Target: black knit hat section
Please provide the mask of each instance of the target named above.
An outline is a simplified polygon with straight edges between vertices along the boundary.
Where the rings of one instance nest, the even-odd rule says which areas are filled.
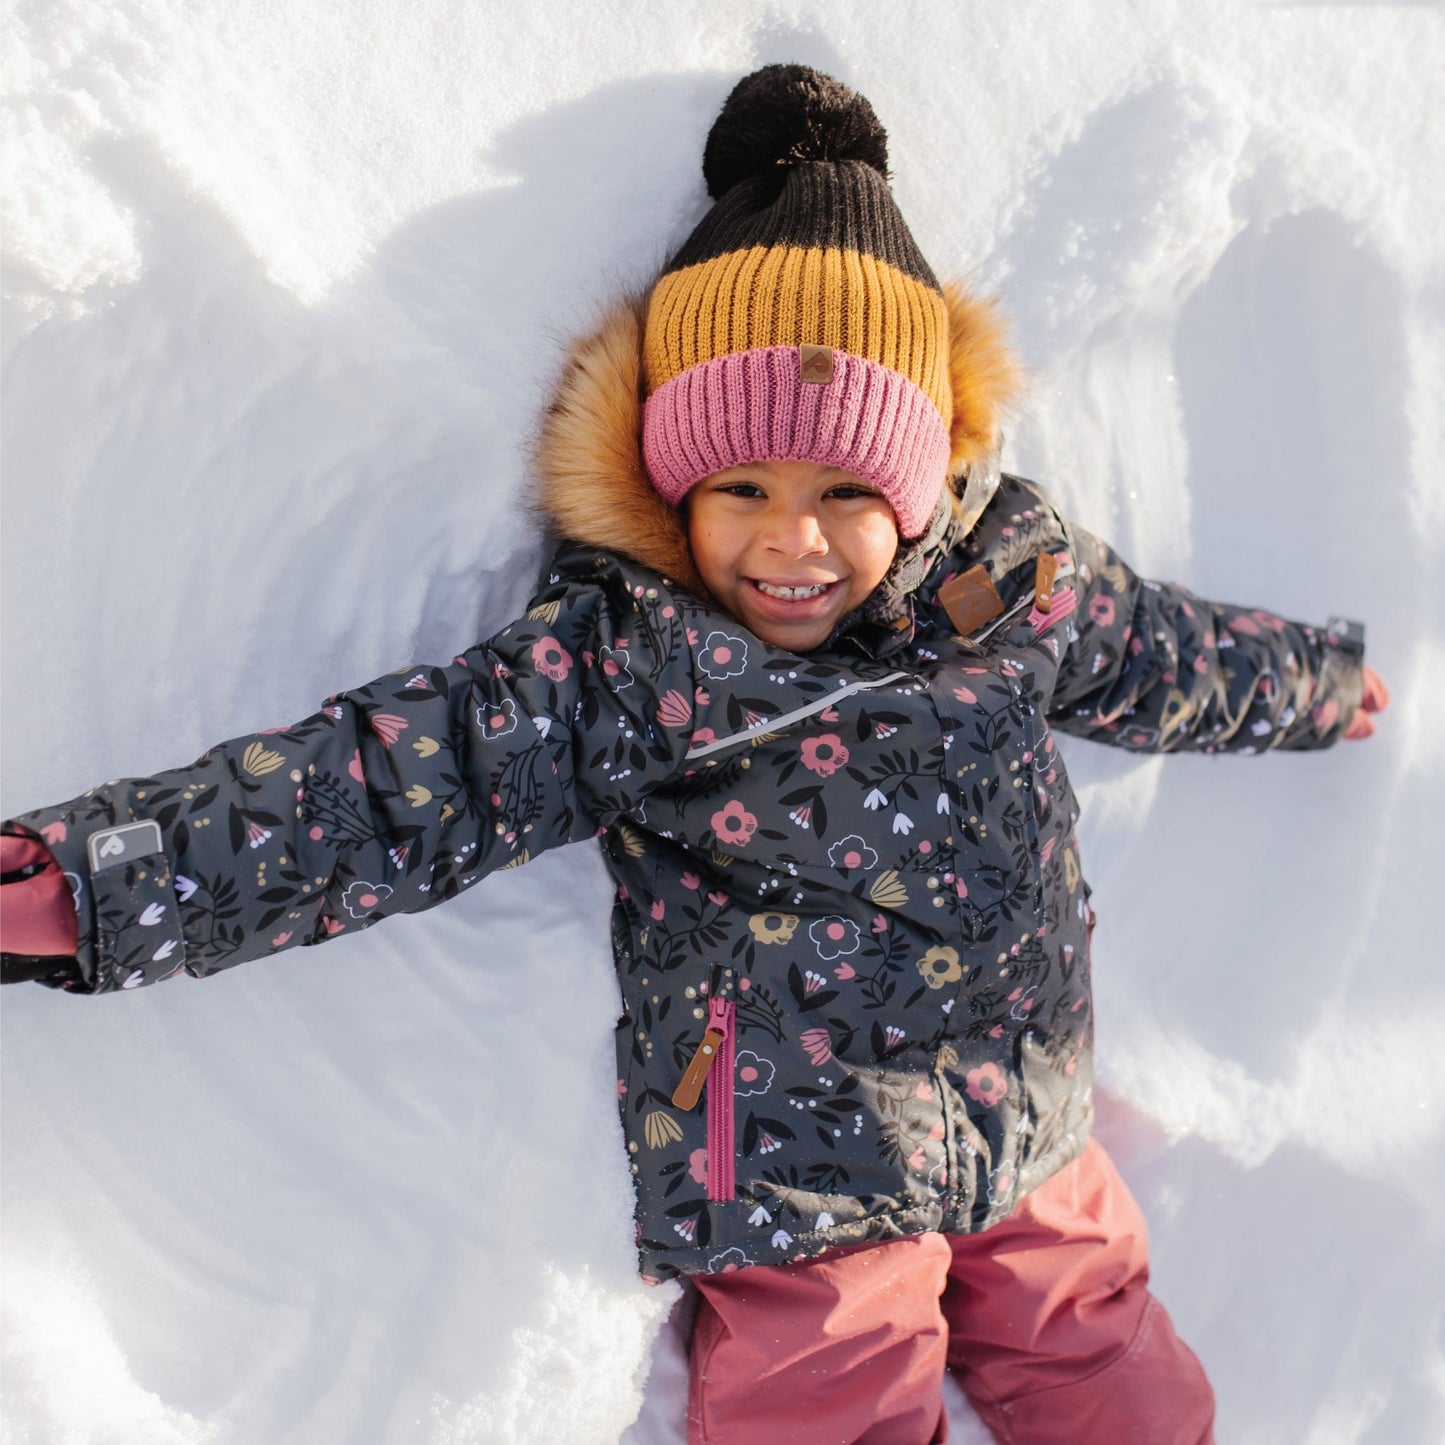
[[[738,182],[715,204],[665,268],[669,272],[739,250],[773,246],[836,248],[870,255],[937,290],[939,284],[901,217],[885,178],[874,166],[858,160],[778,165]]]

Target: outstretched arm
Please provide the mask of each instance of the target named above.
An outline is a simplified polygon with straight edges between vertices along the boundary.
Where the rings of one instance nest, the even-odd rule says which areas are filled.
[[[1266,610],[1209,602],[1180,586],[1141,579],[1108,546],[1083,529],[1067,528],[1080,594],[1073,620],[1077,634],[1062,662],[1050,716],[1062,729],[1127,748],[1153,751],[1258,752],[1273,749],[1301,750],[1327,747],[1345,736],[1360,737],[1374,730],[1367,716],[1389,700],[1382,682],[1364,666],[1363,628],[1337,620],[1324,628],[1288,621]]]
[[[4,950],[19,959],[71,938],[71,973],[12,961],[11,971],[89,993],[136,987],[183,971],[203,976],[244,960],[363,928],[393,913],[419,911],[451,897],[490,871],[523,862],[545,849],[594,835],[682,764],[682,737],[656,725],[657,701],[670,687],[691,694],[689,649],[636,624],[628,595],[612,597],[600,586],[559,583],[541,594],[529,615],[446,667],[413,667],[343,694],[294,727],[232,740],[174,772],[106,784],[60,806],[35,811],[3,825],[21,840],[5,844]],[[64,911],[72,894],[73,936]]]

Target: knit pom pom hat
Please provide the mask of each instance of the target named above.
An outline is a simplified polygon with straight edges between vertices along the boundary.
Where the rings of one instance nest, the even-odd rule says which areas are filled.
[[[797,458],[839,468],[868,479],[889,500],[904,540],[920,536],[933,516],[949,468],[954,407],[950,383],[949,314],[942,290],[901,217],[888,186],[886,135],[867,100],[831,78],[800,65],[770,65],[742,79],[726,101],[706,143],[702,168],[714,205],[664,270],[647,303],[643,347],[643,458],[651,483],[674,507],[704,477],[747,462]]]

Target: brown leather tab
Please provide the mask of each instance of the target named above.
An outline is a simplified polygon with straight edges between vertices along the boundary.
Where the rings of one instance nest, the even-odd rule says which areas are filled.
[[[1047,552],[1038,554],[1034,585],[1035,603],[1041,612],[1048,613],[1051,608],[1055,580],[1059,565],[1058,559],[1052,554]]]
[[[725,1036],[717,1030],[708,1030],[682,1077],[671,1099],[674,1106],[685,1111],[691,1111],[698,1102],[704,1081]]]
[[[830,383],[834,376],[834,359],[833,348],[822,345],[802,344],[799,349],[799,379],[803,382],[823,384]]]
[[[938,598],[958,634],[966,636],[1002,613],[1004,607],[986,568],[980,563],[959,576],[952,578],[939,589]]]

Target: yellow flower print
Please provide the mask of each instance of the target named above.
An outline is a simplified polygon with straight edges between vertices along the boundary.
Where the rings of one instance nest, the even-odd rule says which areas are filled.
[[[248,745],[243,754],[242,765],[245,771],[255,776],[263,776],[282,766],[284,759],[280,753],[267,749],[257,740]]]
[[[654,1110],[646,1115],[644,1121],[644,1137],[649,1148],[656,1149],[662,1148],[682,1138],[682,1131],[676,1120],[664,1110]]]
[[[881,907],[897,909],[907,904],[909,895],[896,870],[888,869],[879,875],[870,888],[869,897],[872,902]]]
[[[963,972],[958,951],[949,946],[937,946],[928,950],[918,962],[916,967],[930,989],[939,989],[961,978]]]
[[[432,793],[424,786],[417,784],[407,790],[405,795],[411,802],[412,808],[420,808],[432,800]]]
[[[1070,846],[1065,849],[1063,857],[1065,876],[1068,889],[1071,895],[1076,892],[1081,880],[1081,876],[1078,857],[1074,847]]]
[[[423,736],[411,745],[421,758],[426,758],[432,756],[438,751],[440,745],[437,740],[428,736]]]
[[[766,912],[752,915],[749,920],[749,928],[754,938],[759,944],[770,945],[787,943],[792,939],[799,922],[799,916],[776,912]]]

